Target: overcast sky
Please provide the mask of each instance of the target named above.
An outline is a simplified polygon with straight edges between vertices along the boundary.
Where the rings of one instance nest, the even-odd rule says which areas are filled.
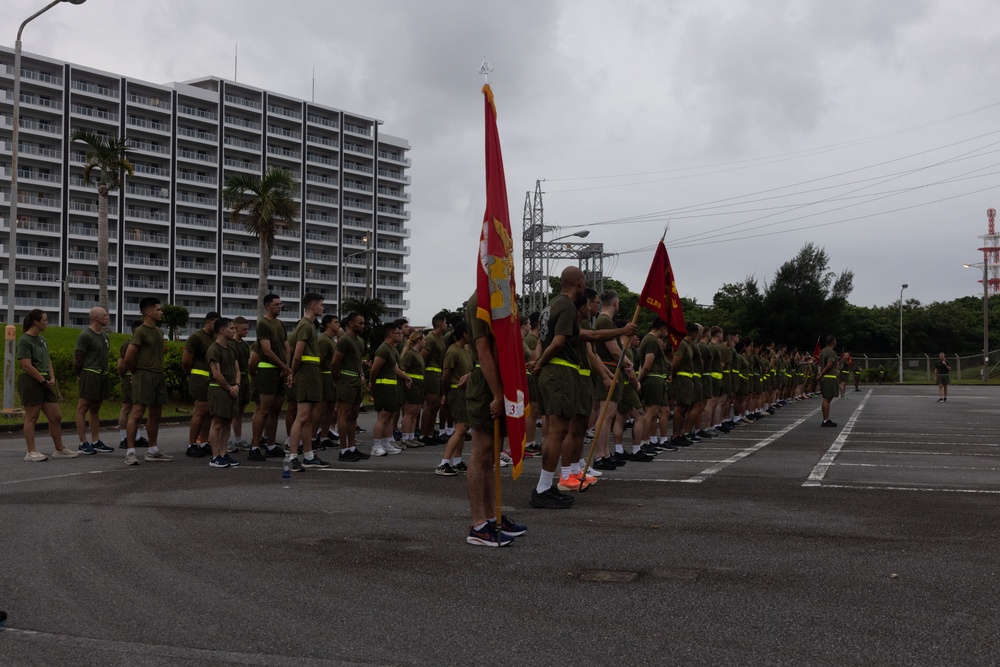
[[[478,236],[484,208],[482,78],[477,72],[485,54],[492,67],[518,268],[524,194],[543,178],[545,223],[572,233],[589,224],[589,241],[606,246],[605,273],[639,291],[652,258],[652,249],[669,219],[668,245],[681,294],[707,304],[721,285],[753,275],[764,282],[807,241],[826,247],[834,269],[855,271],[854,304],[887,305],[898,299],[901,282],[910,284],[905,297],[927,302],[981,294],[977,270],[962,269],[963,262],[981,261],[977,236],[987,232],[986,208],[1000,206],[1000,75],[1000,3],[986,0],[881,2],[850,0],[805,2],[704,0],[527,1],[155,0],[89,0],[81,6],[59,5],[26,28],[23,49],[163,84],[209,75],[233,78],[235,45],[239,44],[239,81],[309,99],[315,66],[315,101],[380,118],[385,132],[409,139],[412,157],[411,320],[424,324],[439,307],[457,308],[473,289]],[[3,0],[4,43],[12,47],[18,22],[46,4],[43,0]]]

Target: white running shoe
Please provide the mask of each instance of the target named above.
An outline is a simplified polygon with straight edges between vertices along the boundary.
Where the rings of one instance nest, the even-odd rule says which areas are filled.
[[[379,444],[372,445],[371,454],[373,456],[386,456],[387,454],[386,450]]]
[[[400,454],[403,450],[394,446],[391,442],[390,444],[383,445],[383,450],[387,455],[391,455]]]
[[[501,452],[500,457],[500,467],[508,467],[512,465],[512,459],[510,455],[506,452]]]

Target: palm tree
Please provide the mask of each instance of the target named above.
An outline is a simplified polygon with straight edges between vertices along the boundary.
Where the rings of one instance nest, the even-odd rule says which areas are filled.
[[[110,191],[120,189],[125,175],[134,176],[134,168],[129,159],[127,141],[125,137],[117,139],[83,130],[75,130],[70,137],[72,142],[81,141],[89,146],[84,162],[83,179],[87,184],[96,184],[99,196],[98,217],[98,277],[100,306],[110,313],[108,290],[108,268],[109,260],[108,237],[108,197]],[[93,180],[95,168],[99,173],[99,179]]]
[[[263,315],[263,299],[268,291],[268,275],[276,232],[280,223],[295,224],[298,213],[298,206],[294,200],[294,194],[299,187],[299,182],[287,170],[280,168],[271,168],[262,177],[239,174],[226,179],[223,195],[224,204],[232,209],[231,218],[233,222],[239,222],[241,215],[246,215],[245,224],[248,232],[259,239],[259,257],[258,312]]]

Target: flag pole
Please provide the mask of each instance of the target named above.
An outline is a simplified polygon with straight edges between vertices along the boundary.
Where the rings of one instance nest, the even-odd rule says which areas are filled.
[[[495,500],[496,522],[498,546],[503,546],[502,533],[503,518],[502,509],[501,474],[500,458],[502,447],[501,427],[500,423],[500,419],[494,418],[493,422],[494,458],[495,490]]]
[[[586,490],[585,481],[587,474],[593,460],[597,441],[602,430],[608,407],[622,369],[626,352],[628,345],[621,345],[621,350],[612,380],[611,384],[608,390],[607,395],[599,414],[598,420],[595,426],[595,436],[591,444],[588,454],[585,466],[581,475],[580,482],[580,491]],[[633,325],[637,324],[638,317],[641,309],[641,305],[637,305],[635,312],[631,321]]]
[[[586,491],[585,481],[592,462],[599,434],[602,430],[608,407],[622,369],[626,352],[629,346],[620,344],[621,350],[612,380],[595,426],[595,436],[591,444],[584,469],[581,474],[579,491]],[[631,321],[633,325],[637,324],[638,319],[642,305],[638,303]],[[665,226],[660,242],[664,241],[670,223]]]

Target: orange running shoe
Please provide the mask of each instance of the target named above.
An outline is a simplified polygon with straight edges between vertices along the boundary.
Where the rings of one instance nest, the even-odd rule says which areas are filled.
[[[581,490],[580,477],[578,476],[569,475],[571,476],[561,478],[558,483],[558,489],[561,491],[579,491],[588,488],[591,484],[585,481]]]

